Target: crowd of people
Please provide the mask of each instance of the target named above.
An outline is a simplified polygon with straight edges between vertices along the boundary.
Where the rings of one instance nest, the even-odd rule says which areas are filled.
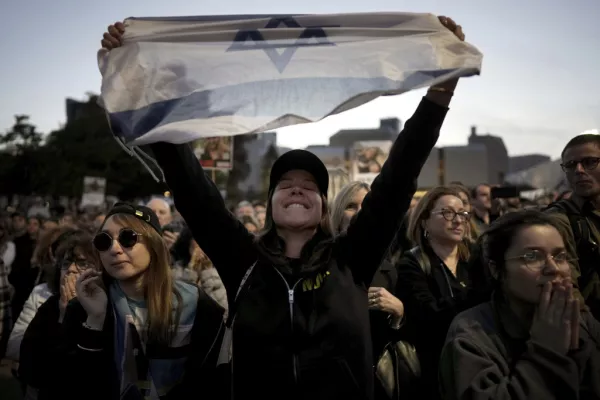
[[[268,198],[259,203],[242,202],[229,211],[215,184],[207,177],[190,146],[161,143],[150,145],[175,201],[173,208],[163,199],[153,199],[146,204],[115,203],[106,213],[39,217],[39,205],[3,218],[0,228],[2,338],[7,359],[15,361],[15,371],[26,398],[151,399],[225,398],[349,399],[600,399],[600,212],[600,135],[579,135],[567,143],[562,154],[562,167],[572,191],[540,200],[538,204],[523,204],[518,197],[495,199],[492,185],[482,184],[470,189],[458,183],[432,188],[420,199],[415,198],[419,173],[436,142],[457,83],[456,79],[430,88],[391,149],[374,183],[351,182],[332,199],[327,198],[329,179],[324,163],[307,150],[292,150],[280,156],[270,171]],[[111,25],[102,42],[108,50],[119,46],[123,25]],[[464,40],[461,27],[442,16],[442,23]]]

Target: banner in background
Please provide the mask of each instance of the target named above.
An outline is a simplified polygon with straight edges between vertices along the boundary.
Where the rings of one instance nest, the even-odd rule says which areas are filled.
[[[210,138],[202,138],[195,141],[192,146],[195,154],[203,168],[207,169],[228,170],[233,168],[233,137],[212,137]]]
[[[105,201],[106,183],[106,179],[102,177],[95,177],[85,176],[84,179],[84,185],[81,203],[81,207],[94,206],[103,206]]]
[[[390,150],[393,143],[392,141],[364,141],[360,142],[356,142],[354,147],[353,168],[353,180],[365,182],[371,184],[375,177],[381,172],[381,168],[387,159]]]
[[[108,113],[113,133],[132,146],[162,141],[176,143],[190,142],[201,137],[226,136],[267,131],[290,125],[315,121],[357,107],[382,95],[396,95],[455,78],[479,74],[483,56],[475,47],[458,39],[431,14],[400,13],[355,13],[357,14],[212,16],[165,18],[132,18],[125,20],[124,45],[109,52],[102,50],[97,55],[102,78],[101,102]]]

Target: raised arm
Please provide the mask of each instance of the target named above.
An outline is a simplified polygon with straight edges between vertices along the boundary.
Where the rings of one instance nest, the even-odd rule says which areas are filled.
[[[166,143],[157,143],[150,146],[166,178],[166,182],[174,196],[176,206],[188,225],[196,241],[200,247],[212,261],[220,276],[227,291],[235,293],[247,269],[254,263],[256,257],[254,238],[236,218],[228,211],[219,191],[212,181],[207,177],[189,144],[177,145]],[[108,28],[101,42],[103,48],[107,51],[122,45],[125,28],[124,24],[118,22]]]
[[[421,170],[438,138],[441,125],[445,117],[451,92],[430,92],[422,101],[412,117],[406,123],[404,129],[397,138],[391,149],[387,160],[382,167],[381,172],[372,183],[370,192],[363,201],[361,210],[353,223],[348,228],[346,237],[342,241],[348,256],[348,264],[357,280],[369,286],[373,276],[395,235],[417,189],[417,179]]]
[[[454,79],[445,83],[431,87],[413,115],[406,123],[404,128],[393,145],[380,173],[372,183],[370,192],[363,201],[361,210],[354,223],[349,226],[346,237],[340,240],[343,252],[348,255],[347,262],[352,271],[356,281],[368,286],[388,249],[410,205],[411,200],[417,189],[417,179],[430,153],[437,141],[441,127],[458,80]],[[450,18],[440,17],[440,21],[460,39],[464,40],[463,29]]]
[[[176,207],[185,220],[199,246],[211,260],[218,272],[227,291],[235,293],[246,271],[255,261],[257,256],[254,237],[228,210],[218,189],[212,181],[208,178],[192,150],[188,144],[178,145],[166,143],[158,143],[150,145],[157,161],[165,174],[166,182],[173,194]]]

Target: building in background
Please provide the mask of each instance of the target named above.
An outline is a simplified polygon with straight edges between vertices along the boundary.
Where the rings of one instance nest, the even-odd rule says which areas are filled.
[[[306,149],[314,154],[324,163],[327,168],[333,168],[331,169],[339,168],[348,171],[348,168],[346,156],[346,150],[344,147],[340,147],[324,145],[313,145],[306,148]]]
[[[487,151],[487,173],[488,175],[486,181],[489,184],[503,184],[509,171],[509,157],[506,147],[502,138],[490,134],[478,135],[476,126],[471,126],[471,134],[468,139],[468,146],[481,145],[485,147]]]
[[[509,158],[509,174],[512,174],[529,169],[538,165],[551,161],[551,158],[549,156],[540,154],[529,154],[527,155],[513,156]]]
[[[350,160],[352,150],[354,147],[355,143],[363,141],[395,141],[399,134],[402,128],[402,124],[400,120],[396,118],[381,119],[379,128],[350,129],[340,130],[329,138],[329,146],[345,148],[347,150],[346,159]]]
[[[442,148],[440,157],[442,166],[443,175],[442,180],[446,186],[452,182],[459,182],[468,187],[473,187],[488,180],[489,174],[488,152],[485,146],[481,145],[470,145],[466,146],[450,146]]]

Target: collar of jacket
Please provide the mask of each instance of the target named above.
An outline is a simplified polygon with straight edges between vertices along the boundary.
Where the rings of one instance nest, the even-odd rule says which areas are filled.
[[[334,239],[327,235],[319,228],[315,234],[304,246],[300,256],[301,274],[311,273],[321,268],[322,265],[328,263],[331,257],[331,249]],[[291,266],[291,260],[283,254],[283,250],[285,247],[285,243],[282,238],[274,232],[273,233],[259,240],[259,248],[261,253],[271,262],[287,274],[294,275],[294,272]]]
[[[523,323],[511,309],[503,294],[499,289],[493,292],[491,303],[499,328],[511,339],[527,339],[530,335],[529,331],[530,327]]]

